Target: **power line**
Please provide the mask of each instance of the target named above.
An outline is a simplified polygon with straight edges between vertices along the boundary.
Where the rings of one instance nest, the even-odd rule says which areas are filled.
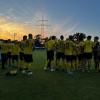
[[[44,23],[49,21],[45,19],[43,15],[42,17],[43,18],[37,21],[42,22],[38,25],[35,26],[40,26],[41,28],[41,36],[44,38],[45,29],[48,27],[52,26]]]

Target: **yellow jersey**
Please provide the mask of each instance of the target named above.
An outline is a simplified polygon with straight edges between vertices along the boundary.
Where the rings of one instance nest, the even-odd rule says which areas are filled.
[[[77,46],[77,52],[78,56],[79,54],[83,54],[84,52],[84,41],[80,41]]]
[[[24,53],[27,54],[32,54],[33,52],[33,40],[26,40],[23,44]]]
[[[74,42],[70,40],[66,40],[65,43],[65,55],[73,55],[73,47],[75,46]]]
[[[65,45],[65,44],[64,40],[58,40],[57,44],[56,45],[56,51],[59,52],[64,53]]]
[[[19,55],[20,49],[19,45],[18,44],[14,44],[13,46],[12,44],[12,55]]]
[[[54,52],[56,45],[56,41],[54,40],[48,40],[45,45],[47,50],[48,51],[52,51],[53,50]]]
[[[73,42],[74,43],[73,48],[72,56],[73,55],[75,55],[76,57],[77,53],[77,44]]]
[[[92,53],[93,49],[93,42],[89,40],[86,40],[84,43],[84,52],[87,53]]]
[[[0,44],[1,52],[2,53],[9,53],[7,52],[11,51],[11,45],[10,45],[7,43],[2,43]]]

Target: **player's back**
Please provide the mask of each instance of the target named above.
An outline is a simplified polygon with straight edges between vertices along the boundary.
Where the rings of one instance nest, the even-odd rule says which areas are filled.
[[[24,53],[27,54],[32,54],[33,50],[33,44],[32,40],[27,40],[23,43],[24,47],[23,46],[24,50]]]
[[[20,49],[19,45],[17,44],[13,44],[12,49],[12,55],[19,55]]]
[[[7,53],[9,51],[10,47],[8,44],[9,43],[1,43],[0,45],[1,49],[1,53]]]
[[[79,42],[77,48],[78,46],[78,52],[77,50],[78,54],[83,54],[84,52],[84,41],[81,41]]]
[[[73,41],[69,40],[66,40],[65,43],[65,55],[72,55],[73,53],[73,49],[74,45]]]
[[[74,44],[73,47],[73,55],[75,55],[75,57],[78,53],[77,44],[75,40],[73,43]]]
[[[58,40],[57,44],[56,45],[56,51],[59,52],[60,52],[64,53],[65,45],[65,41],[63,40]]]
[[[20,43],[20,52],[24,53],[24,49],[26,45],[26,41],[22,40]]]
[[[86,40],[84,43],[84,52],[87,53],[91,53],[93,50],[93,42],[90,40]]]
[[[56,41],[54,40],[49,40],[48,42],[47,40],[46,47],[48,51],[51,51],[55,49]]]

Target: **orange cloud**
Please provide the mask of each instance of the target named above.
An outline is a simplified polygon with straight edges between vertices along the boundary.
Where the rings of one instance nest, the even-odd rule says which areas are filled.
[[[8,16],[4,17],[0,17],[0,38],[5,39],[14,39],[14,33],[18,33],[17,34],[15,39],[21,40],[23,35],[27,35],[28,33],[32,33],[34,37],[36,34],[40,34],[41,32],[41,27],[38,25],[41,25],[41,21],[37,21],[39,20],[43,19],[42,18],[43,15],[45,19],[49,21],[45,21],[44,24],[47,25],[52,25],[49,27],[45,27],[44,30],[45,33],[43,34],[46,36],[56,35],[58,37],[62,34],[66,37],[68,35],[74,32],[77,28],[79,24],[77,23],[73,23],[70,18],[66,18],[62,19],[57,22],[56,23],[53,19],[49,18],[49,16],[47,14],[40,11],[36,11],[38,12],[34,13],[33,18],[31,21],[32,22],[27,21],[23,22],[20,22],[16,20],[17,18],[14,19],[14,16],[13,18]]]
[[[33,28],[33,26],[28,24],[15,22],[6,18],[7,17],[0,17],[0,38],[3,39],[14,39],[14,33],[17,33],[16,38],[16,39],[20,40],[21,39],[23,35],[30,33],[34,34],[33,35],[33,36],[38,33],[38,30]]]

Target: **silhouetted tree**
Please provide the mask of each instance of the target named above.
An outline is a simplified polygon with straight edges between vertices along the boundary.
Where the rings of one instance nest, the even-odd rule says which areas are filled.
[[[86,34],[84,33],[76,33],[73,35],[73,39],[77,40],[78,41],[86,38]]]

